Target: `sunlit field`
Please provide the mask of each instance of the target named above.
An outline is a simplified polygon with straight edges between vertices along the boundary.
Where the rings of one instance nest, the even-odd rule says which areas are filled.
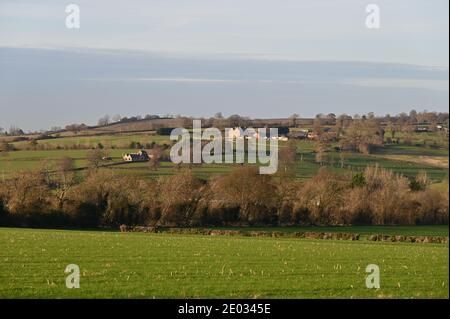
[[[416,145],[388,145],[369,155],[347,152],[330,151],[326,153],[326,166],[331,171],[344,174],[362,170],[369,165],[377,165],[403,175],[413,177],[422,171],[426,172],[428,177],[434,182],[442,182],[448,174],[448,148],[443,147],[433,148],[419,143],[421,137],[418,133]],[[73,158],[75,167],[82,169],[87,166],[87,149],[24,150],[30,142],[16,142],[11,144],[19,150],[0,154],[0,178],[7,178],[11,173],[22,170],[33,170],[41,168],[53,160],[66,156]],[[155,142],[160,145],[170,143],[169,137],[146,133],[122,135],[118,134],[77,137],[78,136],[56,138],[47,140],[39,140],[38,144],[44,146],[49,145],[62,148],[72,145],[81,145],[85,147],[96,148],[100,142],[111,157],[113,163],[121,163],[123,154],[138,151],[131,148],[129,144],[133,142],[143,144]],[[301,179],[308,179],[315,175],[321,166],[316,160],[315,155],[316,141],[296,141],[298,159],[293,166],[294,176]],[[148,163],[135,163],[107,167],[121,173],[138,175],[144,177],[153,177],[176,174],[177,170],[170,161],[162,161],[158,170],[154,171],[149,169]],[[231,171],[235,165],[225,164],[202,165],[192,165],[193,172],[199,177],[207,179],[216,174],[223,174]],[[280,142],[279,147],[283,148],[287,144]]]
[[[303,298],[448,298],[449,244],[382,243],[363,240],[352,242],[348,241],[316,240],[289,238],[268,238],[186,235],[124,233],[101,231],[38,230],[28,229],[11,229],[1,228],[0,233],[0,298],[103,298]],[[64,270],[68,264],[77,264],[81,269],[80,289],[66,289]],[[366,274],[365,269],[368,264],[376,264],[380,267],[381,289],[367,289],[365,283]]]

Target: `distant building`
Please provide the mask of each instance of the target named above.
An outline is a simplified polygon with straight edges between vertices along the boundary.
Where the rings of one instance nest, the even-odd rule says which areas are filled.
[[[289,133],[289,137],[295,139],[306,139],[308,135],[308,132],[302,131],[297,132]]]
[[[313,140],[317,139],[318,138],[318,134],[314,132],[310,131],[309,133],[308,131],[307,137],[308,139]]]
[[[274,136],[270,138],[273,140],[284,141],[288,141],[289,139],[288,137],[284,136]]]
[[[246,133],[244,129],[239,127],[235,127],[228,130],[228,139],[232,140],[235,139],[249,139],[253,138],[258,139],[260,138],[260,136],[256,128],[255,131],[253,135],[246,135]]]
[[[416,127],[416,130],[414,131],[419,132],[426,132],[430,131],[428,129],[428,127]]]
[[[149,155],[146,151],[142,150],[137,153],[130,153],[126,154],[123,156],[123,160],[126,162],[145,162],[150,160],[150,156]]]
[[[235,128],[230,128],[228,132],[228,137],[231,141],[231,139],[235,139],[242,138],[243,134],[243,132],[242,128],[237,127]]]

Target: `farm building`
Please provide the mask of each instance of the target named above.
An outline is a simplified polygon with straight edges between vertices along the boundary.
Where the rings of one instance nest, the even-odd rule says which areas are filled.
[[[146,151],[142,150],[137,153],[130,153],[126,154],[123,156],[123,160],[127,162],[145,162],[150,160],[150,156],[149,155]]]
[[[317,139],[318,138],[318,134],[314,132],[310,131],[309,133],[308,131],[307,137],[308,139],[313,140]]]
[[[428,127],[416,127],[415,131],[420,133],[421,132],[427,132],[429,131]]]
[[[306,139],[308,135],[308,131],[307,130],[303,130],[298,132],[289,133],[289,137],[293,138],[294,139]]]
[[[244,129],[240,127],[235,127],[237,128],[230,128],[228,131],[228,139],[232,140],[235,139],[242,139],[247,138],[245,139],[254,138],[258,139],[261,137],[255,128],[255,133],[252,135],[246,135],[245,129]]]
[[[243,134],[243,129],[238,127],[234,128],[230,128],[228,132],[228,137],[229,139],[242,138]]]

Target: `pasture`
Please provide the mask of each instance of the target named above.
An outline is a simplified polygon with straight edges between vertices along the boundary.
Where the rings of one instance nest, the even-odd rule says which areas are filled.
[[[139,133],[115,134],[107,134],[83,136],[79,136],[75,135],[71,136],[63,136],[56,138],[39,140],[38,143],[44,147],[56,147],[63,148],[73,146],[95,147],[100,143],[104,145],[107,148],[115,147],[124,149],[128,148],[131,142],[141,143],[142,144],[154,142],[159,144],[170,143],[169,136],[156,135],[155,133],[143,132],[137,132]],[[16,148],[21,149],[26,148],[29,142],[25,141],[14,142],[13,144]]]
[[[448,298],[449,244],[422,244],[355,241],[314,240],[290,238],[263,238],[243,237],[125,233],[106,231],[45,230],[0,228],[0,298],[241,298]],[[71,263],[79,265],[81,276],[79,289],[68,289],[65,285],[65,267]],[[368,264],[376,264],[380,267],[381,289],[367,289],[365,285],[366,274],[365,269]]]
[[[96,148],[99,143],[106,148],[115,163],[121,162],[123,153],[138,151],[129,147],[132,142],[144,145],[153,142],[160,145],[170,143],[169,137],[157,135],[153,132],[83,136],[74,136],[62,137],[38,141],[39,148],[31,151],[29,143],[23,141],[11,143],[18,151],[0,152],[0,177],[7,178],[10,173],[20,170],[38,169],[46,165],[53,160],[66,156],[73,158],[77,168],[86,167],[87,163],[86,158],[87,148]],[[444,181],[448,173],[448,148],[435,148],[421,144],[415,145],[388,145],[369,155],[347,152],[330,151],[325,154],[325,165],[332,171],[344,174],[362,170],[368,165],[378,164],[379,166],[407,176],[415,176],[421,171],[426,171],[429,178],[437,183]],[[307,179],[315,175],[321,166],[316,160],[315,150],[317,143],[313,141],[297,140],[297,159],[291,170],[296,178]],[[133,174],[150,178],[154,177],[175,174],[176,170],[170,161],[163,161],[160,168],[156,171],[149,169],[148,163],[135,163],[110,167],[118,172],[126,174]],[[215,174],[223,174],[229,172],[233,166],[229,164],[193,165],[194,174],[206,180]],[[279,147],[283,148],[286,143],[280,142]],[[85,149],[75,149],[77,146]]]

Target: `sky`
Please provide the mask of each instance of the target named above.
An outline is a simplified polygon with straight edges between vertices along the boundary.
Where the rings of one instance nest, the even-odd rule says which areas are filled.
[[[0,0],[0,128],[15,125],[32,131],[77,122],[93,124],[104,114],[179,114],[195,116],[210,116],[220,111],[226,115],[237,113],[253,117],[281,117],[296,113],[306,117],[320,113],[397,113],[411,109],[445,111],[448,107],[448,5],[448,0],[371,0],[310,0],[189,0],[135,0],[131,1],[103,0]],[[72,2],[80,7],[80,29],[67,29],[65,7]],[[376,3],[380,9],[380,29],[366,28],[366,5]]]

